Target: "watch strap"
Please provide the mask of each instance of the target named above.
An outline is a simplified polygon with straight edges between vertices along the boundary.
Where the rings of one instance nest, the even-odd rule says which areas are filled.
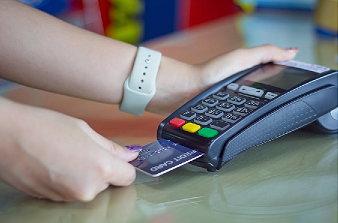
[[[127,79],[124,84],[124,93],[122,102],[119,108],[122,111],[127,112],[133,114],[137,116],[141,116],[149,102],[155,94],[156,90],[156,79],[161,59],[161,53],[144,47],[139,47],[131,74]]]

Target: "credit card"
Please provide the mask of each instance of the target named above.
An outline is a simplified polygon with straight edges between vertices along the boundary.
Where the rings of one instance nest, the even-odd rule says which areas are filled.
[[[194,150],[178,144],[166,139],[159,139],[159,140],[142,147],[142,149],[138,157],[134,160],[130,162],[135,168],[142,172],[154,177],[157,177],[190,162],[204,155],[204,153]]]

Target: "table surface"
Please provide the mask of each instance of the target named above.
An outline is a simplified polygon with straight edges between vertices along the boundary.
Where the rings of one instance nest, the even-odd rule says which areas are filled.
[[[337,135],[324,135],[298,130],[271,142],[244,152],[226,164],[219,172],[209,173],[202,169],[189,164],[157,178],[152,178],[138,171],[136,181],[130,186],[123,188],[110,187],[90,203],[59,203],[32,198],[0,182],[0,222],[73,222],[110,222],[119,223],[148,222],[175,223],[182,222],[269,223],[274,222],[337,223]],[[190,63],[197,63],[239,47],[247,47],[270,43],[283,47],[298,46],[300,51],[296,59],[307,62],[317,63],[337,70],[337,40],[320,39],[316,36],[312,16],[307,13],[293,13],[259,12],[251,15],[240,15],[219,20],[144,43],[143,45],[159,50],[165,55]],[[4,96],[20,102],[48,108],[83,119],[99,133],[123,145],[138,144],[144,145],[156,140],[156,128],[164,117],[147,113],[140,118],[120,112],[116,106],[87,101],[20,86],[8,84],[0,88],[0,93]],[[134,128],[127,128],[130,123]]]

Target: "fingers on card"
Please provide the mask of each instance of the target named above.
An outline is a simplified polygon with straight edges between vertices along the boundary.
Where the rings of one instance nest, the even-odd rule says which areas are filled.
[[[192,161],[202,156],[204,153],[191,149],[175,143],[169,140],[163,139],[159,139],[159,140],[147,145],[143,147],[138,157],[134,160],[130,162],[134,167],[140,171],[152,176],[156,177],[168,172]]]

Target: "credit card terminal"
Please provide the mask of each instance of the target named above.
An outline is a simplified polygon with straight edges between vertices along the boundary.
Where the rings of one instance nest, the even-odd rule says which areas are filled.
[[[337,110],[338,105],[337,96],[337,71],[321,66],[295,61],[262,64],[236,74],[225,79],[199,94],[170,115],[160,123],[157,132],[157,139],[166,139],[205,154],[190,163],[205,168],[209,171],[217,171],[227,162],[239,154],[250,148],[263,144],[309,124],[325,133],[337,133],[338,129]]]

